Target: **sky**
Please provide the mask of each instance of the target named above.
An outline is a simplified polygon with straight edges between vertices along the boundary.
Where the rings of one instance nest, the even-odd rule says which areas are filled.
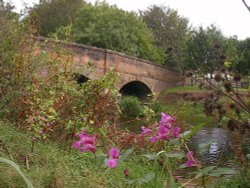
[[[244,5],[241,0],[153,0],[107,0],[105,1],[112,5],[116,4],[120,8],[125,10],[132,11],[145,10],[153,4],[168,7],[177,10],[179,14],[189,19],[190,24],[194,27],[202,26],[206,27],[212,24],[216,26],[221,29],[222,33],[227,37],[236,35],[240,39],[244,39],[250,36],[250,13]],[[19,10],[23,8],[25,3],[29,6],[39,2],[39,0],[7,0],[12,2],[16,7]],[[95,0],[86,0],[86,1],[94,4]],[[245,1],[250,5],[250,0]]]

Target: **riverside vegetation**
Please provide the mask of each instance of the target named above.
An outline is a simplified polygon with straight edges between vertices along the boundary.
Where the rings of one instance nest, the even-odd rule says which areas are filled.
[[[1,108],[1,155],[17,163],[34,187],[146,187],[184,187],[194,181],[201,178],[203,186],[206,186],[206,177],[217,177],[239,173],[248,173],[245,167],[240,171],[229,168],[222,168],[214,166],[202,167],[186,144],[187,140],[205,124],[205,120],[193,126],[184,125],[174,119],[186,110],[184,106],[167,111],[172,115],[164,114],[164,107],[159,102],[144,107],[139,105],[135,99],[127,101],[130,105],[119,103],[120,97],[115,85],[118,79],[114,73],[110,72],[98,80],[90,80],[80,86],[75,80],[74,75],[70,74],[71,66],[71,53],[61,48],[55,52],[37,51],[38,45],[31,39],[27,39],[21,53],[18,54],[19,64],[14,64],[11,74],[6,80],[7,84],[2,86],[2,96],[1,105],[5,107]],[[139,116],[146,117],[147,124],[141,126],[142,132],[138,134],[117,128],[117,119],[122,111],[124,116]],[[1,164],[1,187],[25,187],[25,183],[12,167]],[[186,168],[193,168],[197,173],[189,180],[184,177],[179,177],[178,172]],[[40,60],[46,70],[46,77],[41,76]],[[17,87],[8,87],[15,83]],[[127,110],[133,105],[134,109]],[[31,45],[26,45],[29,40]],[[31,70],[30,65],[34,65]],[[145,108],[140,110],[137,108]],[[119,105],[121,104],[121,111]]]
[[[96,80],[89,80],[79,85],[76,80],[77,73],[72,68],[72,55],[71,51],[50,43],[50,51],[41,50],[40,45],[34,38],[36,27],[27,20],[20,22],[18,16],[10,11],[11,7],[5,6],[1,0],[0,23],[5,25],[4,29],[0,29],[1,34],[0,53],[0,147],[0,187],[133,187],[183,187],[199,184],[204,187],[220,187],[232,185],[236,187],[249,187],[249,168],[248,153],[241,152],[240,142],[236,141],[238,145],[235,151],[235,163],[240,160],[241,166],[235,170],[230,167],[204,166],[198,160],[194,151],[190,151],[187,143],[190,137],[200,130],[211,119],[228,123],[228,127],[239,137],[249,130],[248,101],[243,98],[233,98],[234,106],[223,95],[212,94],[206,99],[211,101],[204,104],[207,117],[201,111],[197,112],[199,119],[190,118],[187,112],[194,109],[190,107],[190,102],[185,102],[170,106],[165,105],[160,101],[154,101],[150,104],[142,104],[134,97],[122,98],[116,88],[118,77],[113,71],[109,72],[101,78]],[[140,132],[136,133],[119,127],[120,116],[127,118],[141,118],[145,122],[140,127]],[[227,94],[234,90],[229,83],[222,87],[222,93]],[[230,107],[222,113],[222,107],[219,108],[218,101]],[[219,181],[215,185],[211,183],[215,181]],[[217,177],[223,177],[222,181]]]

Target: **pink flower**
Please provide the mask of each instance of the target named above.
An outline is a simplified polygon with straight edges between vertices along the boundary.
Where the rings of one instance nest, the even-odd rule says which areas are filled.
[[[109,151],[109,158],[106,163],[107,166],[111,168],[115,168],[118,164],[119,153],[119,149],[117,148],[111,148]]]
[[[160,123],[160,125],[163,125],[169,127],[167,128],[171,128],[171,123],[174,123],[175,121],[175,119],[173,117],[162,112],[161,114],[162,116]]]
[[[195,166],[195,162],[192,160],[188,160],[185,164],[186,167],[190,167]]]
[[[111,148],[109,151],[109,155],[111,159],[118,159],[119,157],[119,149],[117,148]]]
[[[157,141],[159,139],[155,136],[150,138],[150,142],[153,143]]]
[[[178,138],[180,134],[181,128],[179,127],[173,127],[172,124],[173,122],[174,124],[175,120],[173,117],[162,112],[162,117],[157,131],[157,135],[150,138],[150,141],[153,143],[157,141],[158,140],[168,140],[172,138]],[[153,131],[144,127],[142,127],[142,135],[151,134]]]
[[[175,176],[175,180],[176,182],[181,179],[181,176]]]
[[[180,133],[181,129],[180,127],[175,127],[177,128],[172,129],[172,133],[175,138],[179,138]]]
[[[141,135],[146,136],[144,135],[149,135],[153,133],[153,130],[147,128],[143,126],[141,128],[142,131]]]
[[[164,135],[168,133],[169,130],[170,129],[165,126],[161,125],[158,127],[158,135]]]
[[[95,142],[95,137],[93,136],[85,135],[81,138],[81,142],[84,144],[94,144]]]
[[[89,152],[95,153],[96,151],[96,147],[94,145],[90,144],[87,144],[83,145],[83,147],[80,147],[79,151],[82,152],[86,152],[91,151]]]
[[[90,151],[90,152],[94,153],[96,152],[96,148],[94,144],[95,144],[95,137],[91,135],[86,135],[85,132],[84,128],[83,128],[80,135],[80,140],[75,142],[72,146],[74,148],[79,149],[80,152],[86,152]]]
[[[106,165],[110,168],[115,168],[118,164],[118,160],[116,159],[109,159],[106,161]]]
[[[169,138],[168,134],[170,129],[165,126],[162,125],[158,127],[158,139],[164,140],[168,140]]]
[[[80,135],[80,139],[82,139],[85,135],[85,131],[83,127]]]
[[[75,142],[72,146],[74,148],[79,149],[82,143],[81,141],[79,141]]]
[[[188,160],[185,164],[186,168],[187,167],[195,166],[195,161],[193,156],[193,152],[192,151],[188,151],[187,156]]]

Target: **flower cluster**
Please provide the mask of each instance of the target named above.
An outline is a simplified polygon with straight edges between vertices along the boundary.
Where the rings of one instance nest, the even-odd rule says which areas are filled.
[[[157,130],[157,135],[150,138],[150,140],[152,143],[157,141],[160,140],[168,140],[171,138],[178,138],[180,133],[181,129],[180,127],[173,127],[173,123],[175,122],[175,119],[171,116],[164,113],[160,114],[162,115],[161,119],[159,124],[160,124]],[[140,128],[142,129],[142,133],[140,133],[144,136],[153,134],[153,130],[146,128],[143,126]]]
[[[84,128],[83,128],[80,135],[78,136],[80,136],[80,140],[74,143],[73,146],[74,148],[79,149],[80,152],[89,152],[87,151],[94,153],[96,152],[95,141],[95,136],[90,135],[86,135],[85,132]]]
[[[111,148],[109,151],[109,158],[106,162],[106,165],[111,168],[115,168],[118,164],[119,154],[119,149],[117,148]]]

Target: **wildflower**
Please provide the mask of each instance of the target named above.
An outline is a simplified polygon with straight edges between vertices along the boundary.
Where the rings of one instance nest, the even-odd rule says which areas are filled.
[[[79,151],[82,152],[86,152],[91,151],[89,152],[95,153],[96,151],[96,147],[94,145],[90,144],[87,144],[83,145],[83,147],[80,147]]]
[[[44,133],[43,129],[42,131],[41,129],[38,133],[41,135],[45,134]]]
[[[157,141],[158,139],[156,135],[155,137],[151,137],[150,140],[151,143],[153,143]]]
[[[118,164],[119,153],[119,149],[117,148],[111,148],[109,151],[109,158],[106,162],[106,165],[111,168],[115,168]]]
[[[173,117],[162,112],[161,114],[162,116],[160,123],[160,125],[165,126],[169,128],[171,128],[171,123],[174,123],[175,121],[175,119]]]
[[[175,182],[178,182],[181,178],[181,176],[175,176]]]
[[[177,128],[172,129],[172,133],[175,138],[179,138],[180,133],[181,129],[180,127],[175,127]]]
[[[81,138],[81,142],[84,144],[89,144],[93,145],[95,142],[95,137],[93,136],[85,135]]]
[[[160,124],[157,131],[157,135],[150,138],[150,142],[154,143],[155,142],[158,140],[168,140],[173,137],[175,138],[179,138],[180,133],[181,129],[180,127],[173,127],[172,124],[173,123],[176,121],[173,116],[168,115],[162,112],[162,114],[161,112],[162,117],[160,121]],[[144,127],[142,127],[142,135],[151,134],[153,131]]]
[[[115,168],[118,164],[118,160],[116,159],[109,159],[106,161],[106,165],[110,168]]]
[[[109,151],[109,156],[113,159],[118,159],[119,157],[119,149],[117,148],[111,148]]]
[[[187,156],[188,160],[185,164],[186,168],[187,167],[195,166],[195,161],[193,156],[193,152],[192,151],[188,151]]]
[[[96,152],[96,148],[94,144],[95,144],[95,137],[91,135],[86,135],[85,132],[84,128],[83,128],[80,135],[80,140],[75,142],[72,147],[78,149],[79,149],[80,152],[86,152],[90,151],[90,152],[94,153]]]
[[[169,139],[168,134],[170,129],[165,126],[162,125],[158,127],[158,134],[157,138],[163,140],[168,140]]]
[[[146,135],[152,134],[154,132],[152,130],[147,128],[143,126],[141,127],[142,131],[141,135],[145,136]]]
[[[32,142],[35,142],[36,140],[36,138],[34,137],[32,137]]]
[[[80,135],[80,139],[82,139],[85,135],[85,131],[83,127]]]

